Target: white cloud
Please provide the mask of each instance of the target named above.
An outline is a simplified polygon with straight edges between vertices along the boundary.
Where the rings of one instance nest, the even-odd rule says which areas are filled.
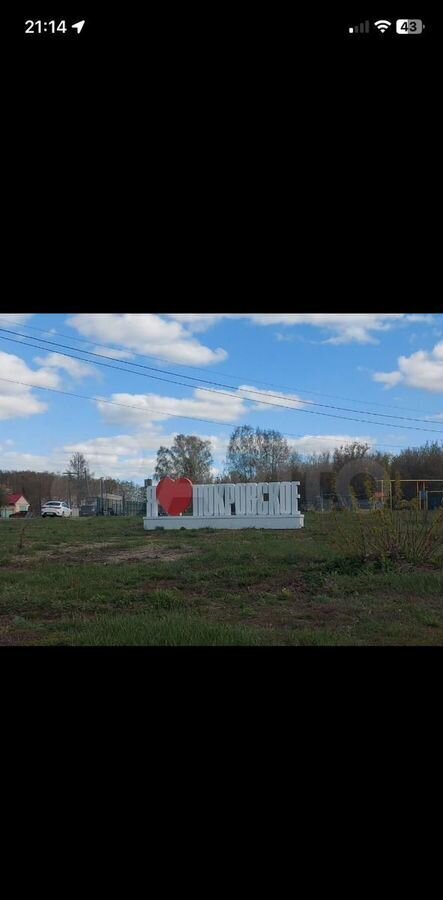
[[[409,314],[405,317],[409,322],[416,323],[424,323],[428,325],[433,324],[435,320],[432,314]]]
[[[142,394],[116,393],[111,396],[110,400],[126,406],[111,406],[98,400],[97,406],[106,424],[142,427],[150,427],[153,421],[163,421],[175,416],[186,416],[213,420],[222,423],[232,423],[237,421],[248,412],[244,399],[240,395],[228,396],[217,391],[209,393],[199,389],[195,389],[192,397],[179,398],[163,396],[156,394]],[[138,407],[133,409],[126,407]]]
[[[285,408],[289,406],[295,409],[299,409],[312,402],[308,400],[304,401],[295,394],[285,394],[276,391],[259,389],[253,386],[247,385],[240,385],[241,396],[254,402],[254,409],[270,412],[272,408],[267,403],[271,403]],[[257,391],[264,395],[265,402],[260,402]]]
[[[289,327],[300,325],[308,325],[332,332],[332,337],[328,339],[327,343],[340,344],[353,342],[364,343],[377,343],[374,332],[386,331],[394,325],[411,321],[429,322],[431,318],[425,315],[418,315],[413,318],[403,313],[344,313],[340,314],[326,313],[293,313],[271,314],[267,313],[209,314],[166,314],[170,318],[184,325],[193,332],[206,330],[222,319],[246,319],[259,326],[270,326],[281,325]]]
[[[51,353],[44,357],[34,357],[34,362],[37,364],[47,368],[59,369],[64,370],[75,379],[81,379],[87,377],[96,377],[100,374],[92,365],[69,357],[64,357],[55,353]]]
[[[194,333],[200,333],[206,331],[215,325],[222,319],[237,319],[246,317],[246,314],[214,314],[200,313],[194,314],[188,313],[170,314],[164,313],[165,317],[186,326],[188,331]]]
[[[66,445],[58,452],[58,456],[65,454],[70,457],[74,451],[78,451],[84,454],[96,476],[112,476],[125,479],[129,478],[139,481],[152,476],[155,468],[157,451],[161,445],[171,447],[177,432],[163,432],[160,426],[149,432],[140,431],[133,434],[122,434],[106,437],[99,437]],[[336,435],[306,435],[296,439],[288,438],[289,447],[304,455],[332,451],[336,448],[356,441],[369,444],[372,448],[376,443],[376,439],[365,436],[354,436],[346,434]],[[217,475],[222,472],[230,437],[228,434],[214,435],[201,434],[193,430],[192,433],[205,440],[209,440],[214,458],[214,471]]]
[[[93,352],[99,354],[103,356],[112,357],[123,360],[129,360],[134,359],[135,355],[132,351],[108,348],[105,348],[101,345],[94,347]]]
[[[158,428],[150,433],[120,434],[109,437],[98,437],[65,445],[62,451],[71,456],[74,451],[83,453],[89,464],[91,471],[98,477],[110,476],[117,478],[139,481],[152,476],[155,468],[157,451],[161,445],[170,447],[174,439],[174,434],[166,434]]]
[[[435,345],[432,351],[418,351],[407,357],[402,355],[398,359],[398,370],[386,373],[382,372],[374,373],[373,380],[385,384],[385,388],[389,389],[394,386],[401,383],[408,387],[421,389],[436,393],[443,393],[443,340]]]
[[[133,434],[119,434],[106,437],[102,436],[70,443],[62,447],[55,447],[50,455],[38,455],[10,449],[10,440],[0,443],[1,463],[0,468],[4,470],[13,470],[28,469],[38,471],[62,472],[67,470],[70,458],[75,451],[83,453],[89,464],[91,472],[97,477],[112,477],[133,480],[142,484],[144,479],[153,475],[156,463],[157,451],[161,445],[171,447],[177,432],[165,433],[160,426],[156,426],[149,432],[140,432]],[[193,433],[205,440],[209,440],[214,457],[214,470],[219,473],[223,464],[229,440],[229,435],[209,435]]]
[[[150,432],[140,432],[133,434],[120,434],[108,437],[98,437],[66,445],[58,451],[58,456],[65,454],[69,457],[74,451],[83,453],[89,464],[91,469],[97,477],[106,475],[124,479],[132,479],[139,481],[152,476],[155,468],[157,452],[160,446],[171,447],[177,432],[165,433],[158,427]],[[230,437],[226,435],[213,435],[197,434],[200,438],[210,441],[216,465],[223,463]]]
[[[0,420],[19,418],[25,418],[29,416],[46,412],[48,405],[36,397],[25,383],[30,383],[40,387],[58,388],[60,381],[56,371],[44,367],[37,370],[30,369],[23,359],[15,355],[0,351]],[[25,384],[14,383],[10,382],[24,382]]]
[[[377,382],[384,383],[386,388],[389,389],[400,383],[403,379],[401,372],[393,371],[389,373],[380,372],[373,374],[373,380]]]
[[[29,393],[23,393],[18,396],[7,396],[0,394],[0,420],[5,420],[19,418],[27,418],[30,416],[46,412],[48,408],[46,404],[39,401]]]
[[[209,436],[205,435],[199,435],[202,439],[210,441],[211,445],[212,452],[216,458],[217,457],[225,456],[229,444],[230,436],[226,435],[220,435],[216,436],[212,435]]]
[[[24,323],[35,315],[34,313],[27,314],[9,313],[0,313],[0,323],[5,321],[12,323],[18,323],[22,324]]]
[[[75,452],[83,453],[89,464],[91,470],[97,477],[111,476],[124,479],[133,479],[138,481],[151,476],[155,467],[157,450],[161,444],[168,446],[172,442],[173,437],[159,433],[148,435],[118,435],[110,437],[100,437],[65,445],[63,451],[70,456]]]
[[[109,314],[78,314],[68,319],[68,324],[84,336],[97,341],[102,341],[109,345],[116,344],[125,349],[139,353],[163,357],[172,362],[194,366],[208,365],[224,361],[227,357],[227,353],[223,348],[212,349],[202,344],[178,321],[173,321],[156,314]]]
[[[70,457],[77,451],[84,454],[95,477],[111,477],[133,480],[141,484],[145,478],[152,477],[155,469],[157,451],[161,445],[171,447],[177,432],[164,432],[160,426],[154,426],[150,432],[142,431],[132,434],[118,434],[106,437],[102,436],[70,443],[60,447],[55,447],[50,455],[41,455],[5,449],[6,442],[0,446],[2,465],[2,469],[28,469],[39,471],[63,472],[67,469]],[[287,439],[291,449],[305,455],[329,451],[355,441],[376,445],[376,439],[364,436],[343,435],[305,435],[296,439]],[[229,434],[211,435],[203,434],[193,431],[198,437],[210,441],[214,460],[213,473],[218,476],[223,471],[225,458],[229,440]]]
[[[70,457],[75,450],[79,450],[84,453],[96,477],[105,476],[133,480],[142,484],[144,479],[152,476],[156,462],[156,452],[161,443],[168,444],[168,436],[163,436],[161,440],[157,439],[155,447],[149,454],[135,444],[130,443],[132,436],[105,439],[109,442],[102,445],[99,439],[81,442],[63,448],[55,448],[53,453],[47,455],[5,450],[0,443],[0,468],[4,471],[32,470],[38,472],[47,472],[62,473],[67,471]],[[120,441],[114,448],[114,453],[112,449],[114,440]]]
[[[65,467],[62,461],[53,459],[47,455],[39,455],[17,451],[3,451],[0,444],[1,456],[1,469],[4,471],[14,471],[27,470],[39,472],[61,472]]]
[[[98,437],[64,445],[63,450],[69,453],[80,452],[92,463],[95,458],[105,461],[109,458],[114,458],[136,454],[146,451],[157,450],[161,443],[168,446],[173,439],[173,435],[164,434],[158,427],[157,430],[150,433],[126,434],[121,434],[105,437]]]
[[[285,330],[277,332],[277,341],[289,341],[294,339],[289,330],[297,326],[309,326],[324,331],[324,343],[334,344],[357,343],[377,343],[377,335],[393,327],[411,322],[431,322],[433,317],[422,314],[411,315],[402,313],[281,313],[236,313],[214,314],[205,313],[149,314],[109,314],[78,314],[69,318],[67,323],[85,337],[108,344],[109,350],[97,347],[96,352],[117,357],[130,359],[133,353],[163,358],[172,363],[194,366],[204,366],[223,362],[229,354],[222,348],[213,349],[201,343],[196,335],[207,331],[224,319],[236,321],[245,320],[257,326],[284,326]],[[119,347],[116,351],[111,348],[114,343]]]
[[[280,394],[274,391],[260,391],[265,402],[260,402],[259,395],[253,392],[259,389],[249,385],[242,385],[237,389],[232,388],[232,393],[215,390],[194,389],[192,397],[177,398],[153,393],[145,394],[113,393],[109,399],[112,403],[121,404],[113,406],[106,402],[108,398],[101,397],[97,401],[97,406],[106,424],[117,426],[150,427],[153,422],[166,420],[173,417],[186,417],[209,420],[223,424],[234,424],[246,416],[251,410],[264,412],[270,415],[273,411],[273,406],[287,408],[302,409],[313,401],[301,400],[296,394]]]
[[[288,442],[292,450],[294,450],[303,455],[307,455],[325,452],[332,452],[343,445],[349,444],[355,442],[366,443],[373,447],[376,443],[376,439],[363,436],[337,435],[305,435],[299,438],[293,439],[288,438]]]

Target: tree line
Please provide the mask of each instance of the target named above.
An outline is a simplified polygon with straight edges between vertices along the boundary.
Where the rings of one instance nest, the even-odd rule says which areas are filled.
[[[364,459],[378,462],[394,481],[394,495],[396,504],[414,498],[417,485],[400,484],[401,479],[443,479],[443,441],[427,442],[424,446],[404,449],[395,455],[372,450],[369,444],[357,441],[338,447],[332,452],[302,454],[292,449],[287,440],[280,432],[243,425],[235,428],[230,437],[223,470],[215,474],[211,442],[192,435],[178,434],[170,448],[162,446],[158,450],[154,477],[157,482],[167,476],[174,478],[187,477],[194,483],[223,483],[289,481],[300,481],[302,504],[306,497],[306,482],[316,468],[320,473],[320,491],[325,496],[336,497],[337,475],[347,462]],[[144,500],[145,488],[134,483],[109,477],[95,478],[83,453],[74,453],[66,473],[23,471],[0,471],[0,507],[5,501],[7,493],[21,492],[29,502],[34,513],[38,513],[43,503],[51,499],[64,500],[75,506],[88,496],[100,496],[101,492],[125,495],[125,500]],[[357,499],[371,499],[378,487],[373,477],[362,474],[352,479],[352,491]],[[435,487],[443,489],[443,482]]]
[[[111,477],[97,478],[91,470],[88,462],[83,454],[77,452],[71,457],[66,473],[42,472],[37,472],[30,470],[20,470],[14,471],[0,470],[0,507],[5,504],[7,495],[13,493],[21,493],[28,500],[32,512],[37,515],[44,503],[50,500],[64,500],[72,506],[78,506],[88,497],[100,496],[104,494],[111,493],[124,496],[126,501],[141,500],[145,499],[145,488],[131,481],[122,480]]]
[[[377,462],[394,482],[394,495],[397,503],[403,499],[412,499],[416,493],[416,484],[400,485],[401,479],[443,479],[443,441],[428,442],[423,446],[401,450],[395,455],[371,449],[368,443],[355,441],[337,448],[332,452],[302,454],[292,449],[284,436],[278,431],[245,425],[236,427],[230,438],[222,474],[215,475],[213,469],[213,457],[210,441],[183,434],[176,436],[171,448],[159,447],[155,472],[156,481],[168,475],[173,478],[188,477],[195,483],[228,483],[249,482],[300,481],[302,503],[306,496],[306,484],[308,476],[317,468],[320,472],[320,490],[323,495],[336,499],[337,475],[346,463],[359,459]],[[374,478],[363,473],[352,478],[351,492],[357,500],[372,499],[379,486]],[[436,487],[443,489],[443,482]]]

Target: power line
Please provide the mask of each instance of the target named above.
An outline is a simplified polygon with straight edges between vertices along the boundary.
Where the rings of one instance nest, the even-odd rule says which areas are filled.
[[[287,385],[278,384],[271,382],[258,379],[254,376],[246,376],[234,375],[231,373],[224,373],[225,377],[234,378],[243,380],[248,379],[252,380],[270,387],[277,387],[301,393],[313,394],[334,399],[339,399],[351,402],[359,402],[354,399],[326,393],[322,391],[309,390]],[[58,333],[60,337],[80,343],[91,344],[97,347],[102,347],[105,349],[109,349],[108,345],[99,343],[98,341],[90,341],[83,338],[69,336],[62,333]],[[375,405],[385,408],[391,408],[404,411],[422,411],[416,408],[402,407],[396,406],[369,400],[364,401],[370,405]],[[129,352],[138,357],[170,362],[167,358],[155,355],[137,353],[136,351],[131,349]],[[37,331],[44,334],[53,334],[53,332],[23,323],[11,322],[18,326]],[[390,418],[403,418],[414,421],[428,421],[431,419],[410,419],[410,417],[400,417],[392,416],[388,414],[367,412],[371,415],[384,415]],[[90,355],[96,355],[111,359],[116,359],[110,355],[95,354],[91,351],[78,348],[70,348],[82,353],[87,353]],[[175,363],[181,368],[190,368],[194,371],[200,371],[205,372],[208,370],[182,363]],[[207,381],[183,374],[181,377],[188,378],[188,380],[202,381],[205,383],[216,384],[216,382]],[[153,371],[164,371],[158,368],[142,366],[129,360],[127,365],[139,366],[142,368],[152,368]],[[111,341],[117,350],[121,349],[128,352],[128,348]],[[58,342],[53,342],[40,338],[45,343],[55,343],[55,346],[65,346]],[[326,404],[316,404],[312,401],[301,401],[311,403],[311,405],[317,405],[326,406]],[[32,340],[37,340],[29,335],[22,335],[22,337],[27,337]],[[0,316],[0,321],[12,321],[4,319]],[[223,385],[232,389],[233,385]],[[179,377],[181,373],[172,373]],[[11,332],[9,333],[20,334],[17,332]],[[339,409],[341,407],[330,407]]]
[[[260,403],[271,407],[335,418],[350,421],[354,421],[365,424],[386,426],[438,434],[443,434],[443,430],[438,430],[397,424],[392,422],[377,422],[353,417],[321,412],[303,407],[302,409],[261,399]],[[190,388],[192,385],[143,372],[135,372],[131,369],[118,365],[111,365],[107,363],[94,360],[86,360],[82,357],[58,350],[54,350],[56,354],[84,362],[125,372],[129,374],[142,376],[155,380]],[[333,405],[320,404],[309,401],[309,405],[321,406],[326,408],[354,412],[365,415],[382,415],[388,418],[395,418],[386,414],[373,413],[369,411],[351,410]],[[115,358],[87,351],[79,351],[75,348],[69,347],[58,342],[43,341],[54,346],[63,347],[105,359],[109,359],[118,362]],[[199,383],[198,388],[204,392],[227,396],[237,399],[242,395],[229,393],[225,391],[201,387]],[[48,352],[47,348],[17,340],[13,338],[7,338],[0,334],[0,339]],[[146,369],[150,371],[160,371],[180,377],[177,373],[162,370],[134,363],[130,363],[138,368]],[[261,397],[270,395],[262,392],[244,389],[242,393],[257,395]],[[231,387],[217,382],[201,379],[191,379],[195,381],[202,381],[207,384],[219,385],[223,387]],[[30,337],[7,329],[0,329],[8,334],[16,334],[20,337]],[[416,421],[407,417],[394,417],[404,419],[408,421]],[[247,396],[241,399],[247,400],[251,398]],[[190,379],[192,376],[182,376]],[[281,399],[289,399],[282,396]],[[415,420],[422,422],[427,420]]]
[[[229,427],[237,427],[232,423],[193,416],[188,416],[177,413],[169,413],[154,407],[142,406],[122,403],[108,400],[98,397],[85,395],[58,389],[33,385],[29,383],[8,379],[1,377],[0,381],[3,381],[39,390],[48,391],[73,397],[120,407],[137,410],[143,412],[152,412],[173,418],[185,419],[218,425],[225,425]],[[302,435],[292,435],[296,437],[302,437]]]
[[[319,406],[323,408],[340,410],[341,411],[361,413],[373,416],[380,416],[391,419],[400,419],[404,421],[413,421],[422,423],[429,420],[417,419],[411,417],[380,413],[375,413],[370,411],[350,409],[328,404],[318,403],[309,400],[307,401],[299,401],[310,406]],[[77,352],[87,354],[102,359],[106,358],[118,362],[116,358],[109,355],[105,356],[96,352],[87,350],[79,350],[68,345],[65,345],[58,341],[51,341],[43,339],[43,343],[56,347],[73,350]],[[199,390],[206,390],[200,387],[201,383],[211,385],[218,388],[227,388],[232,389],[232,386],[212,380],[199,378],[188,375],[183,375],[182,377],[197,383]],[[180,373],[175,372],[128,361],[127,365],[130,365],[145,370],[157,372],[167,375],[171,375],[175,377],[180,377]],[[259,397],[270,397],[269,393],[253,389],[237,388],[238,391],[244,394],[252,394]],[[0,329],[6,333],[15,334],[22,337],[30,337],[19,332],[11,331],[7,329]],[[271,394],[276,399],[291,400],[286,396],[273,393]],[[87,360],[87,362],[93,363],[93,360]],[[192,385],[181,385],[183,386],[192,387]],[[38,340],[31,337],[30,340]],[[281,406],[281,404],[273,404],[277,406]],[[46,349],[44,348],[38,347],[38,349]],[[127,369],[124,371],[133,371]],[[83,358],[79,358],[84,362]],[[132,374],[139,374],[135,372]]]
[[[179,413],[170,413],[156,408],[122,403],[93,396],[84,395],[64,390],[47,387],[1,377],[0,380],[6,382],[34,389],[68,396],[93,402],[101,403],[130,409],[134,409],[141,412],[155,412],[170,418],[184,419],[222,426],[236,428],[238,424],[222,421],[212,420],[200,417],[182,415]],[[378,444],[377,447],[392,448],[401,450],[406,448],[400,445],[384,444]],[[301,434],[281,432],[284,437],[302,438],[307,436]],[[328,437],[323,435],[313,435],[312,437],[317,438]]]
[[[374,413],[370,411],[345,408],[334,405],[319,403],[310,400],[306,401],[298,401],[311,406],[319,406],[323,408],[340,410],[341,411],[361,413],[366,415],[376,416],[376,415],[391,419],[400,419],[405,421],[424,422],[429,421],[429,419],[418,419],[411,417],[386,414],[378,412]],[[93,351],[77,349],[63,344],[58,341],[51,341],[42,339],[44,343],[57,347],[74,350],[78,353],[82,353],[94,356],[101,359],[110,359],[119,363],[119,360],[109,355],[99,354]],[[199,390],[206,390],[200,386],[200,383],[212,385],[215,387],[227,388],[232,389],[232,386],[212,380],[199,378],[188,375],[181,376],[197,383]],[[128,361],[127,365],[154,372],[158,372],[180,378],[180,374],[169,370],[165,370]],[[237,390],[245,394],[252,394],[262,397],[269,397],[271,393],[256,390],[238,387]],[[26,337],[32,340],[38,340],[27,335],[5,329],[0,330],[8,333],[15,334],[21,337]],[[272,392],[271,395],[276,399],[291,400],[287,396]],[[93,360],[85,360],[81,357],[75,357],[81,361],[93,363]],[[192,387],[192,385],[181,384],[181,386]],[[130,369],[124,369],[124,371],[133,371]],[[46,349],[37,346],[37,349]],[[273,405],[279,406],[282,404],[275,404]],[[138,374],[136,371],[132,374]],[[216,393],[222,393],[220,390]],[[60,351],[52,351],[56,353]]]

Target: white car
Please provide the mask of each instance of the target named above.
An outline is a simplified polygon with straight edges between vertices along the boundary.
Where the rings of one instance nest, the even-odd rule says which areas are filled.
[[[72,516],[72,510],[65,501],[49,501],[42,507],[41,512],[42,517],[54,516],[63,517],[68,517]]]

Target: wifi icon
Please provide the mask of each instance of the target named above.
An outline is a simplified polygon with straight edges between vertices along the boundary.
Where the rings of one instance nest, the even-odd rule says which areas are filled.
[[[388,30],[388,29],[392,24],[390,21],[386,20],[379,20],[375,22],[374,21],[374,26],[382,33],[383,33]]]

